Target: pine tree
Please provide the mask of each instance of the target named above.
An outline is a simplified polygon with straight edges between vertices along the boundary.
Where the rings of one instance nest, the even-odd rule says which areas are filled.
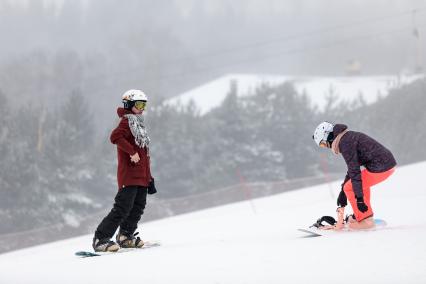
[[[45,147],[43,151],[44,159],[43,164],[45,171],[43,177],[43,181],[52,193],[50,201],[53,210],[60,219],[71,225],[78,225],[78,220],[81,216],[97,207],[96,201],[91,200],[88,193],[96,184],[96,180],[93,180],[94,171],[93,169],[96,165],[96,161],[92,161],[94,154],[93,140],[94,134],[93,117],[91,114],[82,94],[77,91],[73,91],[70,95],[67,100],[61,108],[49,114],[46,124],[45,142]]]

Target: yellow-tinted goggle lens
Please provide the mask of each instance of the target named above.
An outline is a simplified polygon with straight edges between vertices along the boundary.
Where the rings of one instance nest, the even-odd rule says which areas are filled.
[[[327,142],[323,140],[323,141],[320,142],[319,146],[323,148],[327,148]]]
[[[136,109],[140,110],[144,110],[146,106],[146,102],[144,101],[136,101],[134,105]]]

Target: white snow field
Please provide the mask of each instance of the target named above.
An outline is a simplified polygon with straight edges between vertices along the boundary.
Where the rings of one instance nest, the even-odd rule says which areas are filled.
[[[389,225],[381,230],[358,232],[337,232],[331,235],[313,238],[301,238],[304,234],[296,230],[312,223],[321,215],[335,215],[335,199],[339,189],[340,181],[316,186],[273,196],[232,204],[143,224],[140,229],[145,240],[161,240],[161,247],[89,258],[79,258],[73,255],[78,250],[90,250],[92,234],[0,255],[0,283],[92,283],[96,284],[117,283],[198,283],[346,283],[362,284],[377,283],[426,283],[426,186],[423,180],[426,170],[426,162],[398,168],[394,175],[382,184],[372,188],[372,200],[377,218],[384,218]]]
[[[186,105],[192,100],[198,108],[202,116],[222,103],[230,89],[230,83],[233,81],[237,83],[237,96],[244,96],[251,95],[262,83],[266,83],[272,86],[276,86],[285,82],[292,82],[296,90],[299,94],[305,93],[310,98],[311,102],[321,109],[325,107],[327,95],[331,92],[336,95],[337,102],[345,101],[349,103],[357,99],[360,94],[366,103],[371,103],[377,100],[379,95],[386,96],[391,89],[402,86],[422,77],[422,75],[396,76],[391,75],[383,76],[353,76],[331,77],[304,77],[258,74],[228,74],[165,101],[165,104],[172,105]]]

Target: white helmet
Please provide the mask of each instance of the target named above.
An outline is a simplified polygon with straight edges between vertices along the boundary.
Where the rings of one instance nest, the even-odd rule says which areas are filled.
[[[333,130],[334,125],[329,122],[325,121],[318,125],[314,132],[313,137],[314,140],[318,147],[322,141],[327,141],[327,139],[330,133],[334,131]]]
[[[143,91],[134,89],[133,89],[126,91],[122,96],[123,103],[125,101],[133,101],[131,102],[138,101],[147,101],[147,97],[145,93]]]

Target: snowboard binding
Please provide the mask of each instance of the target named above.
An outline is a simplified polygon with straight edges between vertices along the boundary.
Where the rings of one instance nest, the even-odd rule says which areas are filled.
[[[344,212],[342,207],[337,208],[338,216],[338,220],[331,216],[323,216],[318,219],[314,224],[309,227],[310,228],[314,227],[318,229],[324,230],[335,229],[339,230],[345,227],[345,225],[349,223],[350,221],[355,219],[355,216],[352,214],[347,215],[343,217]]]
[[[118,244],[121,248],[140,248],[144,246],[144,242],[142,240],[139,236],[136,236],[140,233],[136,232],[135,234],[127,232],[121,231],[116,235],[116,240]]]
[[[337,222],[334,217],[330,216],[323,216],[318,219],[317,220],[314,224],[310,226],[310,228],[315,227],[319,229],[321,229],[327,226],[332,226],[336,225]],[[328,225],[322,223],[324,222],[328,224]]]

